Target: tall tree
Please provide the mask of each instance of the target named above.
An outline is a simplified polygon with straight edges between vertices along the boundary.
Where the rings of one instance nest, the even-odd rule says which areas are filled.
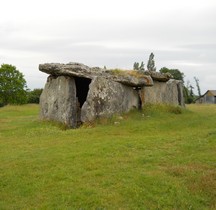
[[[149,59],[147,65],[147,69],[150,71],[156,71],[155,63],[154,59],[154,55],[152,52],[149,57]]]
[[[133,66],[133,69],[139,71],[144,71],[145,69],[144,70],[144,65],[143,60],[140,65],[139,62],[135,62]]]
[[[140,71],[144,71],[144,62],[142,61],[139,68]]]
[[[134,62],[133,69],[135,70],[139,70],[139,62]]]
[[[199,97],[201,96],[201,92],[199,83],[199,79],[195,77],[194,78],[194,79],[196,83],[198,93]]]
[[[2,64],[0,68],[0,102],[2,105],[13,104],[23,104],[27,102],[27,94],[26,87],[27,89],[26,80],[24,79],[24,75],[15,68],[17,67],[7,64]]]

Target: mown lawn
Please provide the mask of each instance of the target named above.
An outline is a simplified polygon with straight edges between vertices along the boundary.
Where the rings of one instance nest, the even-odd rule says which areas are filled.
[[[123,119],[118,117],[107,120],[102,120],[97,124],[87,125],[75,130],[62,130],[56,125],[38,120],[39,107],[35,105],[26,105],[22,106],[8,106],[0,109],[0,209],[144,209],[148,210],[155,209],[177,209],[181,210],[188,209],[200,210],[209,209],[216,209],[216,105],[191,105],[181,114],[176,114],[162,106],[148,107],[142,112],[132,112],[123,116]]]

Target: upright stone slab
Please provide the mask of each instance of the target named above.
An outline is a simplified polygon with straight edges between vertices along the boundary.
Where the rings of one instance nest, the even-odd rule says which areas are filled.
[[[87,98],[81,110],[81,120],[82,122],[86,122],[94,120],[95,118],[102,117],[108,117],[114,114],[116,114],[126,112],[134,108],[138,108],[139,104],[139,97],[137,91],[133,89],[133,88],[111,80],[101,77],[96,77],[91,83],[89,87],[89,90]]]
[[[79,112],[77,108],[76,88],[74,79],[72,77],[64,76],[55,77],[53,76],[49,76],[47,82],[43,91],[40,98],[40,115],[41,119],[50,120],[60,122],[68,126],[69,127],[73,128],[77,127],[77,121],[79,121]]]
[[[167,82],[162,82],[154,81],[154,86],[150,87],[143,87],[140,92],[142,103],[143,105],[147,103],[155,104],[160,103],[162,103],[174,105],[179,105],[184,106],[183,88],[183,84],[182,81],[171,79]]]
[[[180,106],[185,107],[185,103],[184,96],[183,91],[184,93],[184,86],[182,81],[176,80],[175,80],[177,85],[178,95],[178,102]]]

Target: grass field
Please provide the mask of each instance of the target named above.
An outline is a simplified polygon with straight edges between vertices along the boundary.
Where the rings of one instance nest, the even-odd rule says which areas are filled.
[[[98,124],[87,125],[75,130],[62,130],[57,125],[46,122],[39,122],[38,117],[39,107],[35,105],[26,105],[22,106],[8,106],[0,109],[0,209],[129,209],[177,209],[181,210],[188,209],[200,210],[211,209],[216,209],[216,105],[190,105],[180,114],[175,114],[173,110],[160,106],[148,107],[142,112],[132,112],[123,116],[123,119],[117,117],[107,120],[101,120]]]

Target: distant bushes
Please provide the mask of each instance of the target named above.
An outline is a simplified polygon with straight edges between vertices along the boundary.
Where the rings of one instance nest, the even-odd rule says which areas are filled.
[[[31,91],[28,91],[28,99],[27,103],[32,103],[39,104],[40,98],[41,92],[42,94],[43,89],[35,89]]]
[[[40,100],[40,96],[43,90],[44,89],[36,89],[32,90],[32,91],[28,89],[29,90],[25,91],[25,97],[26,97],[25,101],[21,101],[23,102],[19,104],[39,104]],[[5,102],[0,96],[0,107],[2,107],[8,104],[13,104],[12,102],[10,103],[5,103]],[[17,98],[19,96],[18,94]]]
[[[3,107],[4,105],[3,101],[0,100],[0,107]]]

